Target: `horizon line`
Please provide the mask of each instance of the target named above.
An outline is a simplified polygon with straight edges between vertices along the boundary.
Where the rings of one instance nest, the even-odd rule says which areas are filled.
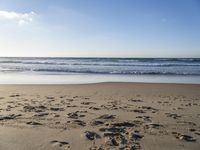
[[[200,57],[117,57],[111,56],[113,57],[99,56],[100,57],[94,56],[86,56],[88,57],[84,56],[0,56],[0,58],[115,58],[113,59],[117,58],[115,59],[119,58],[121,59],[125,58],[129,58],[132,59],[130,58],[141,59],[151,59],[155,58],[160,59],[200,59]]]

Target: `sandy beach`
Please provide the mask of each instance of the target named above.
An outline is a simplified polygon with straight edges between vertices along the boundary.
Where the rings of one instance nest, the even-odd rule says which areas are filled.
[[[76,150],[80,149],[85,150],[105,150],[109,149],[132,150],[199,150],[200,144],[200,84],[156,84],[134,83],[100,83],[98,84],[68,85],[0,85],[0,150],[58,150],[67,149]]]

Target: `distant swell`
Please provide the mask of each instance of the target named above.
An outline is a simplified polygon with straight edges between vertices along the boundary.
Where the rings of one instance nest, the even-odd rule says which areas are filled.
[[[125,63],[101,63],[103,62],[97,63],[70,63],[49,62],[31,62],[15,61],[0,61],[0,64],[22,64],[27,65],[25,64],[30,65],[67,65],[74,66],[72,65],[77,66],[134,66],[132,67],[137,66],[146,67],[150,66],[161,67],[180,66],[200,66],[200,63],[170,63],[166,62],[160,63],[151,62],[141,63],[135,64],[137,63],[127,63],[129,62]]]

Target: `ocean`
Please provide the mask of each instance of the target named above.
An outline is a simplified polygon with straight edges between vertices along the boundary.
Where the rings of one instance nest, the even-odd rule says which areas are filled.
[[[0,83],[3,84],[67,84],[107,82],[139,82],[162,83],[200,83],[200,58],[68,58],[36,58],[14,57],[16,58],[0,57]]]

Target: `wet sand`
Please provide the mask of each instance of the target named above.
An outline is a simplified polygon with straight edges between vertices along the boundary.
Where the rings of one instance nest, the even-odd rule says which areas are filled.
[[[196,84],[154,84],[120,83],[100,83],[98,84],[70,85],[0,85],[0,149],[5,150],[39,150],[56,150],[69,149],[76,150],[80,149],[85,150],[89,149],[94,150],[121,149],[134,150],[199,150],[200,144],[200,85]]]

